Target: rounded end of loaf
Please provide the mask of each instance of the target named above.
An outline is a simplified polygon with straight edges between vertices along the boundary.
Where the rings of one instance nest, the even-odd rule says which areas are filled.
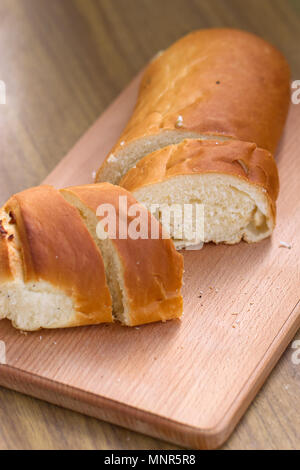
[[[109,181],[118,185],[121,178],[144,156],[166,146],[178,143],[186,138],[215,138],[219,140],[230,138],[247,142],[253,142],[259,147],[274,153],[283,130],[290,103],[290,68],[285,58],[276,48],[261,38],[251,33],[239,30],[222,28],[211,28],[192,32],[175,43],[150,63],[143,76],[135,110],[125,129],[98,172],[96,182]]]

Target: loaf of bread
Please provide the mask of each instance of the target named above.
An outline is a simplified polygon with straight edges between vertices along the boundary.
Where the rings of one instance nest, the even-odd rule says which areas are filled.
[[[96,178],[97,182],[106,181],[118,184],[121,178],[144,156],[169,145],[179,143],[187,138],[213,139],[221,141],[231,139],[254,143],[259,147],[273,153],[281,135],[286,118],[290,100],[290,73],[288,65],[281,53],[265,41],[250,33],[231,29],[209,29],[194,32],[181,39],[151,62],[143,77],[135,110],[124,131],[99,170]]]
[[[192,206],[192,228],[188,218],[182,218],[182,223],[175,223],[172,217],[169,231],[178,249],[204,242],[226,243],[231,244],[236,243],[243,239],[248,242],[256,242],[270,235],[275,225],[275,204],[279,187],[277,167],[272,154],[268,151],[257,148],[255,144],[239,141],[230,140],[222,142],[210,140],[209,141],[188,139],[179,144],[166,147],[145,157],[123,177],[120,184],[129,191],[150,210],[155,200],[158,217],[162,223],[164,211],[170,212],[171,208],[188,204]],[[198,216],[204,220],[197,220],[196,204],[203,205],[203,209]],[[200,238],[193,238],[190,233],[204,235]],[[196,230],[195,223],[198,223],[202,231]]]
[[[99,222],[94,214],[98,206],[108,201],[119,212],[118,195],[127,196],[130,204],[136,204],[136,200],[123,189],[106,184],[72,188],[60,192],[50,186],[41,186],[24,191],[10,198],[0,212],[0,319],[8,318],[16,328],[29,331],[45,328],[59,328],[95,324],[117,320],[129,326],[180,317],[182,310],[182,298],[180,293],[183,268],[182,257],[177,253],[171,240],[160,237],[155,240],[119,240],[100,242],[96,235],[96,227]],[[156,220],[148,214],[144,207],[138,206],[158,229],[162,235],[162,229]],[[121,216],[127,222],[125,211]]]
[[[183,258],[175,249],[173,242],[168,238],[164,238],[161,226],[157,221],[132,195],[122,188],[106,183],[96,185],[88,185],[70,188],[61,192],[69,203],[78,209],[87,227],[103,256],[108,282],[113,302],[113,312],[120,321],[129,326],[158,321],[164,321],[181,316],[182,311],[182,297],[180,292],[183,272]],[[107,215],[96,211],[100,207],[114,207],[116,214],[116,237],[101,239],[96,225],[104,223]],[[136,212],[145,220],[145,233],[138,239],[134,233],[125,233],[124,226],[129,228],[134,222]]]
[[[9,318],[16,327],[25,330],[35,330],[41,328],[54,328],[108,322],[112,321],[111,297],[108,289],[102,257],[76,209],[69,205],[59,193],[50,186],[40,186],[17,194],[10,199],[1,211],[0,217],[2,229],[0,240],[1,252],[0,318]]]

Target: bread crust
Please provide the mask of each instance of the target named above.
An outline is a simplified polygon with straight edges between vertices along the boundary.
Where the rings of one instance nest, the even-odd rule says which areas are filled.
[[[10,265],[9,258],[8,244],[9,242],[7,236],[8,235],[4,233],[0,234],[0,283],[4,283],[12,280],[13,276]],[[0,217],[0,224],[2,222]]]
[[[290,72],[288,64],[281,53],[264,40],[250,33],[232,29],[207,29],[193,32],[179,40],[162,54],[150,63],[143,77],[135,110],[124,131],[110,153],[115,156],[128,145],[141,138],[171,130],[179,132],[194,132],[204,135],[227,137],[254,143],[259,147],[274,152],[280,138],[286,118],[290,101]],[[108,164],[106,159],[96,176],[100,181],[103,168]]]
[[[129,306],[131,326],[180,317],[182,313],[183,300],[180,292],[182,284],[183,264],[183,257],[176,251],[171,239],[161,239],[162,230],[160,225],[156,220],[143,206],[139,205],[141,212],[145,214],[149,221],[148,226],[150,232],[151,224],[157,226],[160,234],[160,239],[152,239],[149,231],[149,239],[133,239],[129,237],[122,239],[118,237],[111,240],[121,262],[123,270],[122,274]],[[124,189],[107,183],[93,185],[87,185],[69,188],[67,189],[76,195],[89,208],[96,213],[98,207],[102,204],[110,204],[115,208],[117,216],[117,236],[119,232],[119,213],[123,218],[127,217],[127,227],[134,218],[125,214],[119,203],[119,196],[127,196],[128,208],[137,203],[136,199]],[[100,221],[103,217],[98,217]]]
[[[205,173],[218,173],[236,176],[261,187],[268,195],[274,211],[279,189],[279,179],[276,163],[271,153],[265,150],[258,148],[255,144],[246,142],[232,140],[223,142],[215,141],[206,141],[188,139],[177,145],[171,145],[146,156],[121,179],[120,186],[131,192],[136,191],[142,187],[158,183],[175,176]]]
[[[276,217],[276,201],[279,190],[279,181],[276,163],[271,153],[259,148],[255,144],[233,140],[223,142],[213,141],[204,141],[197,139],[195,140],[186,140],[177,145],[173,145],[157,151],[145,157],[137,164],[136,168],[132,168],[121,180],[120,185],[129,191],[133,192],[137,191],[143,187],[163,182],[175,176],[211,173],[231,175],[242,179],[258,187],[265,193],[270,209],[270,215],[274,226]]]
[[[45,281],[62,291],[73,300],[76,313],[74,320],[68,326],[86,325],[113,321],[112,315],[111,298],[106,281],[103,260],[93,240],[77,212],[53,187],[44,185],[26,190],[11,197],[4,207],[4,211],[13,213],[19,237],[25,283]]]

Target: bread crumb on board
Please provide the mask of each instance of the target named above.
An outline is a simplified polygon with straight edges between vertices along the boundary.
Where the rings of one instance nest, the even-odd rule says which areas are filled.
[[[175,127],[178,128],[182,127],[183,125],[183,117],[180,115],[179,115],[175,124]]]
[[[211,292],[215,291],[213,292],[218,293],[220,292],[220,289],[216,287],[212,286],[209,286],[210,293]],[[201,299],[204,293],[203,289],[202,291],[201,289],[197,295],[199,299],[200,298]]]
[[[117,158],[112,154],[108,157],[107,161],[111,163],[117,161]]]
[[[279,248],[286,248],[290,250],[292,247],[293,246],[289,243],[284,241],[280,241],[279,244]]]

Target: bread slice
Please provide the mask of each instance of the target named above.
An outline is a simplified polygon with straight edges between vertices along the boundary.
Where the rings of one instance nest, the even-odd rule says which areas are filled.
[[[22,330],[31,331],[43,328],[59,328],[108,322],[112,322],[112,302],[106,281],[103,260],[93,240],[76,210],[51,186],[40,186],[17,194],[11,198],[0,212],[0,319],[9,318],[15,327]]]
[[[113,313],[116,319],[125,325],[132,326],[158,321],[164,321],[182,316],[182,302],[181,289],[183,269],[183,258],[175,249],[172,240],[163,238],[163,234],[160,224],[146,210],[143,206],[139,205],[132,195],[123,189],[107,183],[95,185],[87,185],[64,189],[60,192],[70,204],[77,208],[88,229],[98,246],[103,256],[107,278],[113,301]],[[125,234],[121,235],[121,226],[124,222],[126,229],[134,222],[134,216],[130,216],[130,212],[134,207],[147,223],[146,238],[139,238],[135,239]],[[104,213],[99,214],[99,208],[108,208],[112,208],[116,215],[116,237],[111,236],[105,239],[99,237],[99,227],[102,234],[106,230]],[[151,238],[151,229],[158,234],[158,239]]]
[[[273,153],[281,135],[290,103],[290,72],[288,64],[280,52],[262,39],[250,33],[238,30],[221,28],[196,31],[182,38],[151,62],[143,76],[135,109],[124,131],[100,168],[96,177],[97,182],[108,181],[117,185],[130,168],[134,167],[139,160],[148,154],[172,144],[177,144],[187,138],[194,138],[221,140],[232,139],[250,142]]]
[[[194,132],[172,131],[164,131],[159,134],[142,137],[118,149],[119,150],[114,149],[109,155],[99,170],[96,176],[96,182],[109,182],[113,184],[118,185],[123,176],[141,160],[145,156],[157,150],[161,149],[170,145],[179,143],[188,138],[200,138],[204,140],[216,139],[216,136],[208,136]],[[219,141],[228,140],[226,137],[219,137]]]
[[[255,144],[233,140],[225,142],[194,140],[186,140],[179,144],[170,146],[144,157],[135,168],[130,170],[121,181],[120,185],[132,193],[136,199],[150,210],[154,203],[158,219],[163,222],[164,214],[170,212],[171,205],[180,206],[184,215],[184,204],[192,206],[192,218],[185,217],[176,222],[174,217],[170,219],[167,227],[177,247],[181,248],[204,242],[226,243],[231,244],[244,240],[248,242],[257,242],[269,236],[272,232],[275,225],[275,204],[279,187],[277,167],[273,157],[268,151],[257,148]],[[196,226],[201,227],[202,220],[196,220],[204,214],[204,230],[200,233]],[[197,216],[196,205],[202,205],[203,209]],[[190,235],[203,233],[200,239]]]

